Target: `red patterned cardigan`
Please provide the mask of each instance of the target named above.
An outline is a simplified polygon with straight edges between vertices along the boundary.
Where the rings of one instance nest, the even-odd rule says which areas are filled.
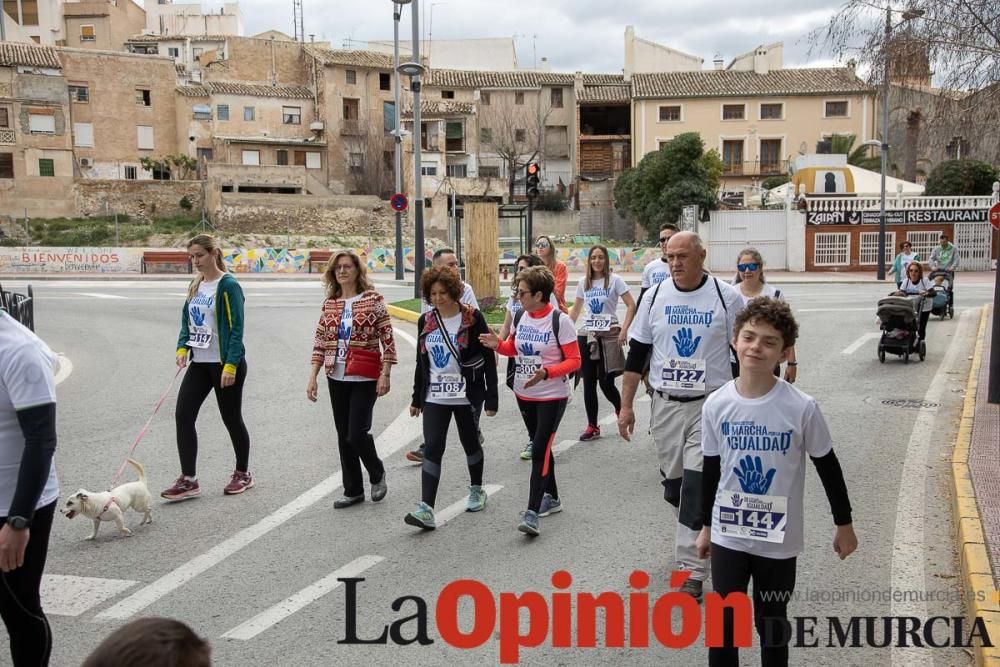
[[[375,290],[367,290],[353,305],[352,327],[349,346],[358,349],[365,349],[378,352],[381,340],[382,356],[382,363],[397,364],[396,350],[393,335],[393,329],[383,296]],[[312,365],[320,364],[324,366],[327,374],[332,374],[338,343],[338,332],[344,307],[344,298],[327,298],[324,302],[322,312],[316,330],[312,355]]]

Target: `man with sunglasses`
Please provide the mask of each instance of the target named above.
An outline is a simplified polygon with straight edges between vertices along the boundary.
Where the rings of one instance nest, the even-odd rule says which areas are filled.
[[[660,227],[658,241],[661,251],[661,257],[650,261],[644,268],[641,281],[641,289],[638,302],[642,301],[643,296],[649,288],[653,287],[670,276],[670,271],[667,259],[667,244],[672,236],[680,230],[676,225],[667,223]]]

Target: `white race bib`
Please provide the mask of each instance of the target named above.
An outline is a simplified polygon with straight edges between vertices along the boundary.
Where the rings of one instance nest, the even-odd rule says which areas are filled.
[[[591,314],[584,322],[584,328],[591,331],[600,332],[610,331],[613,320],[613,316],[608,314]]]
[[[213,334],[211,327],[199,326],[189,327],[189,338],[188,343],[190,347],[200,349],[206,349],[210,347]]]
[[[705,380],[706,372],[706,361],[702,359],[693,359],[669,357],[664,362],[660,387],[661,391],[680,390],[691,390],[704,392],[706,388]]]
[[[712,528],[717,534],[753,540],[783,544],[787,519],[787,498],[783,496],[756,495],[739,491],[726,491],[718,502],[718,514]]]
[[[436,373],[431,375],[431,379],[428,390],[428,398],[433,399],[442,399],[465,398],[466,394],[466,382],[463,376],[459,374],[438,374]]]
[[[542,369],[542,359],[540,355],[523,356],[519,355],[516,358],[516,377],[525,381],[529,380],[538,371]]]
[[[336,351],[336,356],[335,363],[344,364],[346,363],[346,358],[348,346],[346,341],[340,340]]]

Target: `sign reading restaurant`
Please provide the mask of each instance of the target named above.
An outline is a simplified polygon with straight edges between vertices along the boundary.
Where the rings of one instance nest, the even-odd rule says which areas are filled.
[[[987,209],[907,209],[903,210],[886,210],[886,225],[978,222],[987,222]],[[879,224],[881,213],[877,210],[858,211],[807,211],[806,216],[807,223],[817,225],[836,225]]]

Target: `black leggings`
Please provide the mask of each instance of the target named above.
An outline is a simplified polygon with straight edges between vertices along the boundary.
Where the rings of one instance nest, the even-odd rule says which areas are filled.
[[[923,341],[926,337],[926,328],[932,311],[927,310],[921,312],[919,317],[918,334],[919,338]]]
[[[337,436],[342,473],[344,495],[350,497],[364,495],[362,463],[368,472],[370,484],[382,482],[386,470],[377,454],[374,439],[370,433],[374,405],[377,397],[377,381],[341,381],[328,378],[328,382]]]
[[[528,509],[537,513],[544,493],[548,493],[554,498],[559,498],[556,482],[554,457],[551,450],[557,430],[566,408],[567,399],[531,401],[517,398],[518,405],[532,440],[532,465],[529,488],[529,498]],[[543,469],[547,458],[548,462],[547,474],[543,476]]]
[[[242,399],[247,370],[246,360],[242,360],[238,366],[234,385],[221,389],[221,379],[223,368],[222,363],[189,363],[178,393],[175,415],[178,451],[181,463],[182,475],[195,477],[198,446],[198,437],[196,429],[196,420],[201,407],[210,392],[214,391],[223,422],[230,436],[236,456],[236,470],[248,472],[250,440],[242,415]]]
[[[760,641],[762,667],[782,667],[788,665],[787,626],[787,604],[795,587],[796,567],[796,558],[776,559],[753,555],[711,543],[711,569],[713,589],[723,597],[732,592],[746,592],[751,578],[754,584],[753,599],[754,622]],[[733,620],[732,609],[726,608],[724,612],[724,624],[723,635],[727,648],[709,648],[709,667],[726,667],[739,665],[738,649],[732,646]]]
[[[57,502],[54,502],[34,512],[23,564],[20,568],[0,575],[0,613],[9,635],[10,649],[14,667],[43,667],[48,664],[52,645],[52,636],[50,627],[41,606],[40,595],[40,586],[47,555],[49,538],[54,514]],[[0,528],[6,523],[7,517],[1,517]]]
[[[602,359],[590,359],[589,347],[586,337],[577,337],[581,356],[581,371],[584,389],[584,399],[585,409],[589,425],[596,426],[598,421],[598,404],[597,389],[598,383],[604,396],[613,406],[617,414],[620,410],[621,402],[620,394],[615,384],[615,379],[602,372]]]
[[[484,453],[479,441],[475,412],[471,405],[444,405],[428,402],[423,405],[423,434],[425,445],[424,459],[422,465],[422,501],[434,508],[441,472],[440,464],[446,447],[447,437],[452,415],[454,416],[461,443],[465,452],[470,476],[470,485],[482,485],[484,462]]]

